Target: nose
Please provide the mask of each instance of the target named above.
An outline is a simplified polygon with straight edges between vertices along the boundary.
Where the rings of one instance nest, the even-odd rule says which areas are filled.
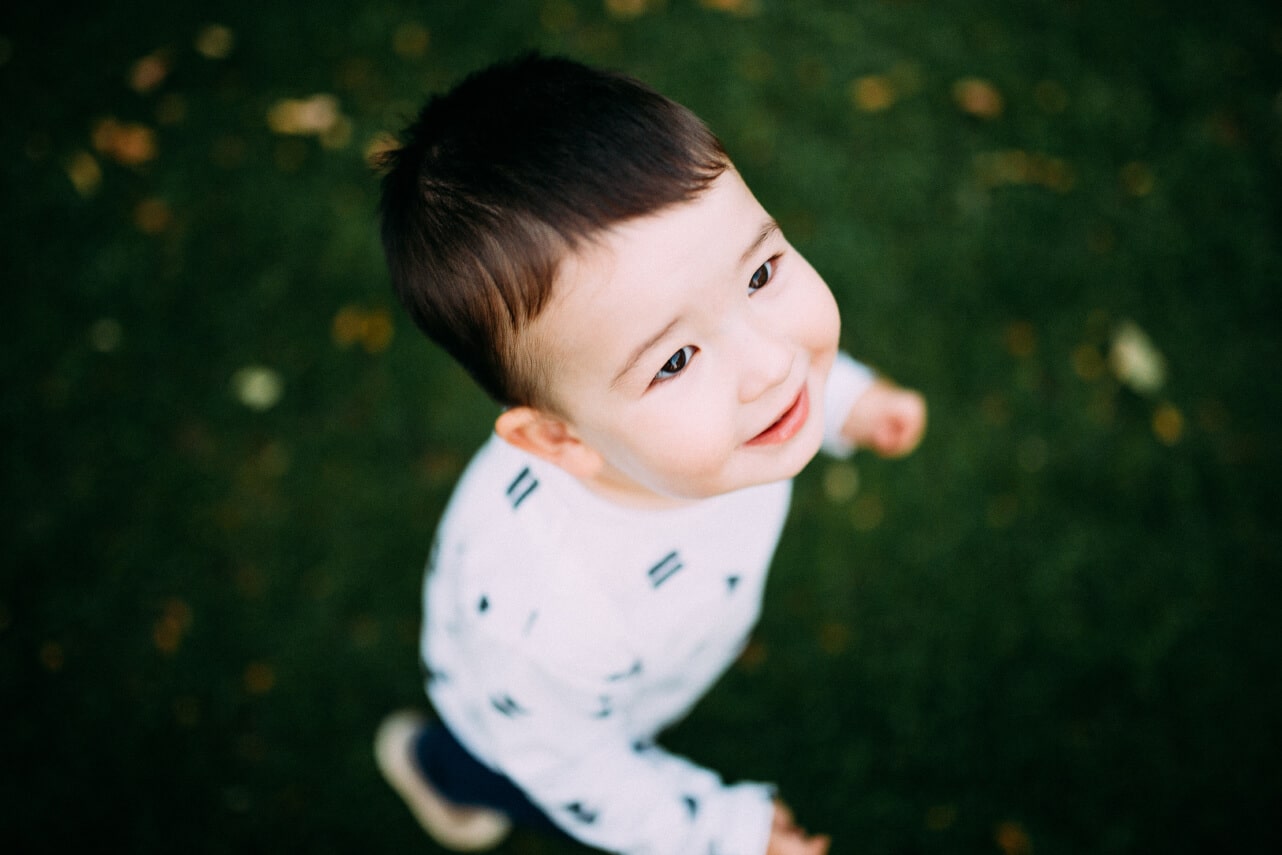
[[[749,322],[741,327],[738,346],[734,353],[739,371],[739,398],[742,403],[753,402],[783,383],[791,376],[795,350],[789,339],[778,331],[756,326]]]

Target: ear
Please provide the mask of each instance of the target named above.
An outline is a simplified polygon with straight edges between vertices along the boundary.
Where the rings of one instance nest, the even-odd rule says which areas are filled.
[[[601,471],[603,460],[599,453],[585,443],[563,418],[529,406],[516,406],[502,412],[495,421],[495,432],[508,443],[535,456],[559,467],[578,478],[589,479]]]

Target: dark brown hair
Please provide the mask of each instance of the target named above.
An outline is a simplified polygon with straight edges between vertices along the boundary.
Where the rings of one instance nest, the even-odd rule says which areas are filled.
[[[559,261],[610,226],[694,198],[730,165],[720,142],[693,113],[632,78],[562,59],[532,55],[477,71],[448,93],[432,98],[402,136],[402,146],[386,155],[380,212],[383,243],[392,281],[399,299],[422,330],[457,360],[490,396],[502,404],[548,406],[546,370],[521,345],[519,333],[548,304]]]

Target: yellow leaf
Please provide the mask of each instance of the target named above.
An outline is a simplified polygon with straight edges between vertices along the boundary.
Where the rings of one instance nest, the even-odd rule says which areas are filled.
[[[887,109],[894,104],[897,98],[897,92],[892,82],[888,77],[881,75],[867,75],[854,80],[850,86],[850,95],[857,108],[865,112],[879,112]]]
[[[1180,410],[1170,403],[1163,403],[1156,408],[1152,420],[1152,428],[1159,441],[1168,446],[1175,446],[1183,437],[1185,420]]]
[[[235,43],[235,36],[232,30],[222,25],[216,24],[206,24],[197,33],[194,45],[197,52],[208,59],[215,60],[223,59],[230,55]]]
[[[66,163],[66,173],[74,188],[81,196],[86,197],[93,195],[97,190],[101,182],[102,173],[97,161],[92,155],[83,151],[76,151]]]
[[[363,335],[365,322],[364,313],[358,308],[354,306],[344,306],[335,315],[331,325],[331,335],[334,342],[341,347],[347,347],[359,341]]]
[[[362,344],[366,351],[372,354],[382,352],[389,346],[394,334],[394,326],[389,312],[384,309],[377,309],[366,314],[362,339]]]

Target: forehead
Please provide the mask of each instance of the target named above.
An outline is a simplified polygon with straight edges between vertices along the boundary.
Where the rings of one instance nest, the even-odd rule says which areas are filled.
[[[665,326],[698,300],[702,288],[737,274],[743,253],[770,219],[737,172],[729,168],[697,198],[646,217],[619,223],[561,261],[551,301],[530,327],[535,348],[554,362],[554,376],[579,373],[584,366],[575,364],[588,354],[600,372],[615,368],[634,345]]]

